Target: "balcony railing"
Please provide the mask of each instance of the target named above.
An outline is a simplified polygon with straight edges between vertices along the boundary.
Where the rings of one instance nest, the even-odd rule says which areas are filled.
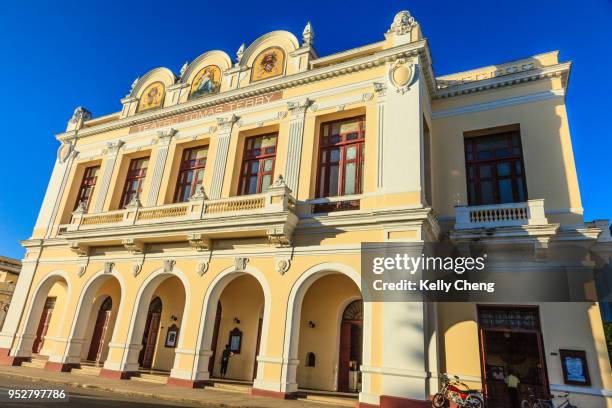
[[[267,236],[270,242],[278,246],[288,245],[297,221],[295,213],[296,203],[284,181],[280,177],[265,193],[212,200],[207,200],[202,189],[187,202],[150,207],[143,207],[137,199],[128,205],[125,209],[91,214],[86,214],[82,208],[74,211],[70,224],[60,226],[59,234],[70,241],[71,248],[80,255],[86,254],[89,247],[100,245],[110,245],[121,244],[131,251],[142,251],[144,243],[174,237],[178,240],[185,239],[199,249],[210,247],[210,240],[243,234],[249,237]]]
[[[548,224],[544,209],[544,199],[536,199],[525,202],[475,206],[461,206],[455,207],[456,219],[455,230],[460,230],[482,228],[508,227],[530,225],[544,225]]]

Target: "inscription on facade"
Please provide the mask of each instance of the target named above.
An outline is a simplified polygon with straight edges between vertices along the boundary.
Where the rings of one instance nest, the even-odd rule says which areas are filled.
[[[249,108],[269,103],[278,100],[282,99],[282,91],[278,91],[227,103],[212,106],[204,108],[191,112],[177,115],[164,119],[154,121],[130,127],[129,134],[160,128],[187,121],[195,120],[210,116],[214,116],[228,112],[234,111],[238,109]]]

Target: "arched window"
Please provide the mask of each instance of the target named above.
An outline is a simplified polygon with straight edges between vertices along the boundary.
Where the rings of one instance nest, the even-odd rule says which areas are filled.
[[[355,300],[348,305],[345,310],[343,314],[343,321],[363,321],[363,304],[362,300]]]
[[[308,352],[306,355],[306,367],[315,367],[316,363],[316,357],[314,353],[312,352]]]

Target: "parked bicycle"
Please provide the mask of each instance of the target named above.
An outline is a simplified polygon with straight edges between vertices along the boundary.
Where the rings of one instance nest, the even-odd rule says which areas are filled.
[[[531,389],[528,389],[529,393],[529,396],[521,402],[521,408],[578,408],[577,406],[572,404],[569,400],[569,392],[561,395],[555,396],[551,396],[551,399],[543,399],[535,396],[535,395]],[[552,398],[560,398],[565,399],[558,405],[554,405]]]
[[[442,387],[440,391],[433,396],[432,403],[432,407],[437,408],[448,408],[451,402],[455,403],[460,408],[484,408],[484,399],[482,394],[480,391],[471,389],[464,383],[460,381],[458,376],[454,376],[454,379],[450,379],[446,374],[441,376]]]

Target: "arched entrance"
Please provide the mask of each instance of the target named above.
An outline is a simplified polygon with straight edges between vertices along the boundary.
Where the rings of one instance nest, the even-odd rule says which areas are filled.
[[[140,366],[146,369],[150,369],[152,366],[154,354],[158,338],[162,308],[162,302],[159,297],[155,297],[150,303],[145,326],[142,339],[142,348],[139,355],[138,361]]]
[[[101,359],[104,343],[104,339],[106,338],[111,318],[112,306],[112,298],[107,295],[99,309],[96,320],[88,353],[87,360],[99,363]]]
[[[361,388],[361,374],[359,368],[362,363],[363,325],[363,304],[362,300],[353,300],[345,309],[343,313],[340,331],[339,364],[338,362],[338,391],[347,392],[358,392]]]
[[[320,277],[312,282],[306,291],[300,306],[300,326],[297,358],[299,362],[297,367],[296,380],[299,388],[329,391],[359,391],[349,387],[349,375],[351,371],[358,372],[361,361],[352,361],[351,356],[361,355],[361,324],[356,320],[343,319],[344,316],[355,317],[362,304],[359,288],[351,279],[341,273],[331,273]]]
[[[260,321],[263,321],[264,294],[260,284],[255,278],[249,275],[244,274],[235,278],[224,287],[219,298],[219,305],[216,313],[215,330],[213,336],[214,344],[211,340],[211,347],[212,355],[209,364],[213,378],[221,378],[221,362],[222,352],[228,345],[232,354],[227,365],[227,371],[224,377],[230,379],[252,381],[256,376],[257,365],[256,360],[260,350],[261,336]]]
[[[48,341],[49,338],[56,338],[61,337],[61,332],[64,321],[65,309],[69,295],[69,288],[66,278],[60,275],[51,275],[41,283],[32,301],[22,342],[17,348],[36,354],[48,356],[52,353],[54,346],[52,341]]]

